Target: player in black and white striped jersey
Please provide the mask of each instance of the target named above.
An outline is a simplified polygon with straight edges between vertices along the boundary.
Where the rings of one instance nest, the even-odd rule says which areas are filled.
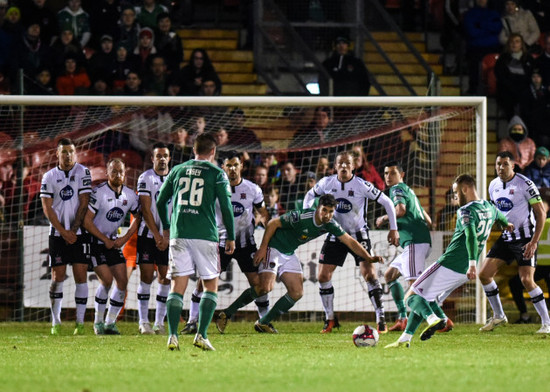
[[[156,201],[160,188],[169,172],[170,152],[165,144],[160,142],[153,145],[152,156],[153,167],[141,174],[138,180],[138,193],[143,219],[138,230],[137,245],[137,263],[140,269],[140,282],[137,292],[139,320],[139,330],[141,334],[165,334],[164,320],[166,313],[166,302],[170,289],[170,280],[166,278],[168,267],[168,251],[169,239],[162,236],[163,230],[162,224],[157,211]],[[151,285],[154,279],[155,265],[158,275],[158,287],[156,299],[155,322],[152,328],[149,322],[148,311]]]
[[[91,261],[100,282],[95,294],[95,311],[94,330],[96,334],[120,334],[115,323],[124,302],[128,280],[126,269],[126,261],[122,253],[121,248],[137,230],[141,221],[138,196],[134,191],[124,185],[125,175],[125,164],[120,158],[114,158],[107,163],[107,181],[94,188],[84,220],[84,228],[92,235],[91,242]],[[118,237],[118,230],[123,223],[128,212],[133,213],[135,218],[127,232],[124,236]],[[110,305],[105,319],[104,315],[109,291],[114,277],[116,284],[110,298]]]
[[[44,174],[41,184],[40,196],[44,213],[50,222],[49,251],[49,264],[52,270],[52,280],[50,288],[52,322],[51,335],[59,335],[61,322],[60,316],[63,296],[63,283],[65,279],[67,264],[71,264],[75,282],[76,322],[74,334],[84,334],[84,319],[88,295],[87,274],[89,259],[89,241],[81,226],[88,207],[89,196],[92,191],[90,171],[84,166],[76,162],[76,147],[71,139],[63,138],[58,141],[56,153],[58,160],[58,165]]]
[[[514,172],[514,156],[506,151],[498,153],[495,165],[497,176],[489,185],[490,199],[516,229],[510,233],[503,233],[490,250],[479,273],[479,277],[493,311],[493,315],[479,331],[490,331],[499,326],[507,323],[507,318],[503,310],[498,288],[494,278],[500,267],[506,264],[510,264],[515,260],[518,265],[518,271],[522,282],[531,299],[536,310],[541,318],[542,326],[536,333],[550,334],[550,318],[542,289],[534,282],[534,274],[536,266],[536,252],[539,240],[545,224],[546,212],[539,192],[535,184],[525,176]]]

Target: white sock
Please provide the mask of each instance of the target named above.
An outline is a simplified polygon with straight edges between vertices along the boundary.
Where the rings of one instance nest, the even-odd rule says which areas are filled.
[[[201,298],[202,298],[203,292],[200,292],[195,289],[192,294],[191,298],[189,316],[188,323],[196,322],[198,321],[199,311],[199,306]]]
[[[550,325],[550,319],[547,307],[542,289],[538,285],[536,288],[529,292],[533,304],[538,313],[541,318],[542,325]]]
[[[269,308],[269,298],[268,294],[266,294],[256,298],[254,301],[257,307],[258,313],[260,318],[262,318],[268,312]]]
[[[325,313],[327,320],[334,320],[334,289],[331,281],[327,281],[329,282],[319,283],[320,290],[319,290],[322,303]]]
[[[405,332],[404,331],[398,340],[400,342],[410,342],[412,340],[412,336],[414,335]]]
[[[110,287],[108,288],[101,284],[100,284],[96,290],[94,306],[95,312],[95,316],[94,323],[100,323],[104,322],[105,311]]]
[[[150,292],[151,284],[148,284],[142,281],[141,280],[137,290],[138,307],[139,323],[148,323],[149,321],[148,315],[148,311],[150,296]]]
[[[164,321],[166,314],[166,305],[167,297],[169,293],[170,289],[170,284],[164,285],[159,283],[158,287],[156,300],[155,325],[164,325]]]
[[[49,295],[50,295],[51,307],[52,325],[57,325],[61,324],[60,314],[61,312],[63,296],[63,282],[58,282],[52,281],[50,286],[50,290]]]
[[[115,286],[110,298],[109,308],[108,309],[106,318],[105,323],[107,325],[115,323],[118,316],[124,304],[125,294],[126,296],[126,291],[120,290]]]
[[[433,313],[432,314],[428,316],[426,320],[429,325],[433,324],[440,321],[441,319]]]
[[[75,293],[76,315],[76,323],[84,323],[84,319],[85,315],[87,302],[88,298],[88,283],[75,283]]]
[[[486,285],[483,285],[483,288],[486,294],[488,300],[492,308],[494,317],[501,319],[505,317],[505,315],[500,298],[499,293],[498,287],[494,279],[492,282]]]

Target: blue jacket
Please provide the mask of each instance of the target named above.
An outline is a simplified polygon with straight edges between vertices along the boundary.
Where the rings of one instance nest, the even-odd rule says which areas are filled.
[[[477,48],[484,47],[496,47],[500,46],[499,35],[502,29],[502,23],[501,18],[498,12],[488,8],[484,8],[475,6],[465,13],[463,22],[466,35],[466,39],[468,47],[473,47]]]
[[[548,163],[542,168],[538,167],[535,160],[529,165],[527,166],[524,172],[524,175],[533,181],[538,188],[546,188],[550,187],[550,163]]]

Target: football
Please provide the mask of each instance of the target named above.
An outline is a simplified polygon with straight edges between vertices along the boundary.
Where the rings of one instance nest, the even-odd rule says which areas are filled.
[[[356,347],[372,347],[376,345],[379,339],[379,335],[377,330],[372,328],[368,325],[364,324],[366,325],[361,325],[356,328],[353,333],[353,342]]]

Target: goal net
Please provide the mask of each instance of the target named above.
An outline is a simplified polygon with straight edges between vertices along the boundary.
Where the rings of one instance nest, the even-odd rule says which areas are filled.
[[[69,137],[76,142],[78,162],[90,168],[94,186],[106,180],[106,162],[113,157],[121,157],[127,165],[126,184],[135,190],[138,176],[152,166],[150,150],[154,142],[161,141],[171,146],[173,165],[191,158],[191,143],[199,132],[213,132],[219,143],[218,162],[235,151],[245,158],[243,177],[260,184],[271,216],[299,207],[307,190],[322,177],[332,173],[336,153],[345,150],[354,150],[357,174],[384,190],[382,175],[385,162],[398,160],[404,166],[406,183],[412,187],[434,222],[432,237],[433,246],[427,264],[433,262],[442,254],[453,230],[456,208],[451,205],[449,190],[456,175],[467,172],[476,176],[481,196],[486,190],[484,98],[351,98],[243,97],[203,98],[112,97],[19,97],[2,96],[0,100],[0,178],[2,199],[0,225],[0,319],[45,320],[49,318],[49,288],[51,273],[48,263],[48,223],[43,214],[39,195],[41,176],[56,165],[56,144],[60,137]],[[345,317],[366,321],[374,317],[366,286],[349,255],[346,263],[334,273],[335,311]],[[304,296],[286,317],[294,319],[320,319],[324,318],[317,279],[318,259],[324,238],[320,238],[298,248],[297,254],[303,265],[304,277]],[[402,250],[386,244],[387,228],[376,229],[374,221],[385,210],[372,200],[368,206],[367,217],[374,254],[384,256],[385,264],[378,266],[378,274],[384,290],[384,305],[390,321],[396,309],[383,276],[385,269]],[[443,306],[452,319],[461,322],[481,322],[484,312],[480,289],[472,282],[453,293]],[[227,306],[249,285],[235,262],[222,276],[220,280],[219,309]],[[74,283],[71,269],[67,267],[67,275],[64,287],[63,318],[74,318]],[[124,314],[130,318],[137,306],[136,292],[139,280],[139,269],[135,269],[130,278]],[[98,280],[94,273],[89,271],[88,318],[93,314],[93,299]],[[272,304],[286,292],[281,282],[269,296]],[[183,307],[188,309],[192,288],[188,288]],[[263,230],[260,224],[256,231],[257,243],[261,241]],[[129,247],[124,253],[131,258],[132,252]],[[244,311],[256,311],[251,304]],[[150,300],[150,307],[155,308],[155,300]],[[155,282],[150,290],[156,291]]]

